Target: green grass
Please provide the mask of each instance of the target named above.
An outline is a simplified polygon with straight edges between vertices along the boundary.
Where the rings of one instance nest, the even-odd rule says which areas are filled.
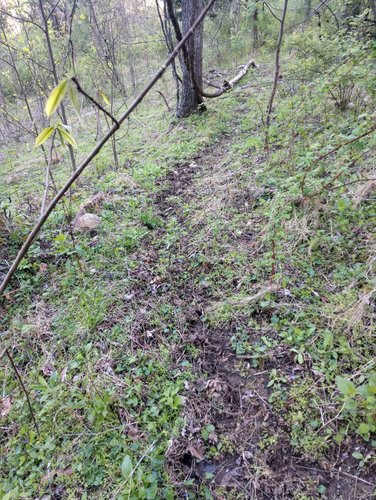
[[[113,170],[109,148],[102,152],[72,195],[72,213],[91,193],[101,190],[107,195],[99,211],[102,222],[96,235],[78,233],[73,248],[62,208],[58,208],[20,268],[1,320],[1,342],[9,346],[31,396],[40,434],[36,433],[13,372],[3,359],[0,381],[11,401],[11,411],[2,419],[0,493],[11,498],[30,498],[50,493],[69,498],[175,498],[178,490],[166,467],[166,454],[187,430],[186,398],[190,398],[190,383],[196,376],[195,362],[201,355],[199,347],[186,339],[191,311],[201,307],[200,297],[205,297],[203,316],[208,335],[225,332],[231,353],[239,358],[238,369],[245,378],[259,371],[273,420],[261,423],[251,466],[260,480],[269,478],[264,458],[285,439],[293,454],[316,464],[331,460],[341,445],[360,462],[357,474],[368,471],[375,427],[374,319],[370,306],[374,291],[372,233],[375,206],[371,196],[362,197],[348,182],[371,173],[374,135],[344,150],[309,171],[304,195],[320,190],[318,195],[302,201],[300,182],[313,157],[360,133],[369,125],[372,109],[339,112],[321,86],[323,76],[317,76],[317,89],[290,89],[281,82],[271,132],[272,149],[265,153],[259,107],[265,109],[269,91],[261,78],[253,88],[235,91],[211,103],[206,114],[194,116],[171,129],[164,112],[141,110],[137,117],[154,128],[135,125],[118,143],[121,171]],[[201,167],[184,197],[170,198],[175,210],[163,214],[157,197],[163,195],[165,175],[197,160]],[[219,460],[232,455],[243,445],[225,432],[214,440],[215,421],[205,421],[197,432],[208,458]],[[14,214],[38,184],[27,186],[27,176],[0,186],[14,198],[9,208]],[[183,485],[192,498],[220,494],[236,497],[238,493],[214,484],[209,474],[201,486]],[[28,169],[39,153],[27,148],[1,166],[1,181],[26,163]],[[9,229],[9,256],[13,255],[31,224],[15,214]],[[77,135],[81,154],[90,149],[89,134]],[[323,189],[327,180],[343,170],[335,190]],[[57,177],[60,182],[69,169],[65,163]]]
[[[127,499],[127,491],[140,498],[169,497],[168,481],[164,469],[164,453],[171,438],[181,425],[179,418],[182,401],[180,394],[184,383],[191,378],[188,362],[183,361],[173,369],[170,351],[176,340],[176,317],[180,315],[168,303],[143,313],[151,331],[162,331],[164,339],[160,344],[146,334],[133,331],[140,315],[139,304],[132,299],[132,290],[138,278],[131,275],[138,268],[140,249],[153,243],[153,232],[166,224],[166,236],[157,244],[168,249],[179,237],[179,228],[172,219],[164,222],[150,205],[151,192],[160,190],[157,182],[174,164],[186,160],[216,139],[224,128],[234,98],[215,112],[210,112],[204,117],[193,117],[172,131],[162,145],[159,138],[155,140],[142,128],[124,138],[119,147],[121,162],[132,161],[132,177],[138,188],[134,195],[126,184],[118,183],[119,172],[108,170],[108,150],[95,160],[96,179],[86,175],[81,186],[73,192],[73,206],[77,207],[94,187],[110,194],[101,211],[102,222],[95,246],[90,246],[90,235],[76,235],[76,249],[72,245],[63,218],[63,211],[58,208],[20,268],[14,299],[1,320],[3,327],[2,342],[15,347],[12,351],[30,392],[40,433],[36,433],[12,372],[5,363],[0,378],[12,400],[12,411],[3,423],[0,491],[3,495],[8,492],[12,498],[31,497],[50,491],[64,491],[64,495],[85,497],[95,490],[102,499],[115,492]],[[26,198],[36,185],[30,185],[25,191],[26,178],[18,177],[16,189],[7,183],[12,195]],[[16,241],[9,251],[15,250],[27,228],[14,223],[10,229]],[[160,127],[163,137],[169,124],[165,117],[153,115],[153,127]],[[37,154],[35,150],[22,151],[23,161],[31,162]],[[19,165],[2,166],[2,178]],[[64,164],[60,171],[61,178],[69,172]],[[134,474],[128,476],[145,453]]]

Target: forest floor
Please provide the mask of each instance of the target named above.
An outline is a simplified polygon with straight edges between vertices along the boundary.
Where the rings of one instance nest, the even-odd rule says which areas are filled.
[[[371,428],[360,427],[370,412],[357,388],[372,383],[374,319],[370,313],[370,289],[367,281],[374,258],[369,218],[370,203],[357,192],[342,204],[329,198],[301,204],[296,193],[295,158],[281,159],[282,139],[266,153],[263,147],[263,129],[257,104],[267,99],[268,68],[259,67],[258,86],[247,83],[210,105],[208,112],[172,126],[148,141],[141,137],[139,146],[120,145],[125,171],[103,171],[96,179],[86,178],[73,194],[73,204],[101,217],[99,229],[86,233],[76,232],[76,246],[73,250],[65,231],[61,231],[62,214],[57,214],[22,268],[17,287],[8,293],[2,322],[4,340],[13,347],[13,355],[31,393],[40,435],[35,431],[9,367],[4,367],[3,387],[11,387],[2,398],[0,492],[14,498],[84,498],[351,499],[372,498],[374,486]],[[347,409],[347,394],[357,403],[357,409]],[[286,133],[281,124],[272,139]]]

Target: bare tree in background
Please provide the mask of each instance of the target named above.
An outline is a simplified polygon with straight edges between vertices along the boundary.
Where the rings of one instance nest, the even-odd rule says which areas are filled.
[[[287,12],[288,4],[288,0],[284,0],[283,10],[281,19],[279,19],[280,25],[279,35],[278,38],[275,55],[275,67],[273,83],[268,105],[267,110],[266,119],[265,142],[265,149],[268,150],[269,146],[269,132],[271,120],[273,109],[274,100],[276,93],[278,83],[280,76],[280,55],[284,33],[284,29]]]

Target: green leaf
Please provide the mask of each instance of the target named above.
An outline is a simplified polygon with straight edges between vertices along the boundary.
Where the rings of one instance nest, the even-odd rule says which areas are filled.
[[[46,104],[45,109],[47,116],[51,116],[54,113],[66,94],[68,81],[67,78],[61,82],[53,89],[48,98]]]
[[[54,127],[48,127],[42,130],[42,131],[37,137],[35,141],[35,147],[40,146],[45,142],[47,141],[50,136],[51,136],[55,129]]]
[[[366,423],[361,423],[360,425],[359,423],[358,431],[363,437],[367,437],[369,434],[370,430],[370,426]]]
[[[201,429],[201,435],[202,437],[205,441],[208,440],[212,432],[213,433],[215,430],[215,428],[213,424],[208,424],[205,428]]]
[[[325,333],[324,341],[323,343],[324,349],[327,349],[328,347],[332,347],[333,343],[333,335],[331,331],[327,330]]]
[[[339,211],[342,212],[347,208],[349,204],[349,200],[345,198],[338,200],[337,206]]]
[[[109,97],[101,90],[98,90],[98,93],[99,95],[103,100],[106,104],[110,106],[111,104]]]
[[[68,95],[71,102],[74,108],[78,115],[80,115],[80,102],[78,96],[78,92],[72,80],[69,80],[68,85]]]
[[[343,377],[337,375],[336,379],[336,383],[339,391],[344,395],[354,395],[356,392],[356,388],[354,384],[349,380]]]
[[[132,461],[129,455],[126,455],[123,460],[122,464],[121,465],[121,470],[123,477],[128,478],[130,475],[133,469]]]
[[[16,488],[15,488],[11,490],[3,496],[2,495],[2,500],[9,500],[18,499],[19,497],[19,490],[17,486]]]
[[[61,144],[63,145],[61,146],[65,146],[66,145],[65,142],[64,137],[61,132],[61,129],[59,128],[57,128],[57,130]]]
[[[323,495],[323,493],[324,495],[327,489],[325,486],[326,485],[320,484],[318,488],[318,492]]]
[[[345,402],[344,408],[349,411],[354,412],[357,410],[358,406],[357,401],[351,398],[347,398]]]
[[[355,458],[359,460],[362,460],[364,458],[362,454],[358,452],[354,452],[353,451],[352,456]]]
[[[47,387],[49,387],[47,382],[42,376],[38,376],[38,381],[40,385]]]
[[[65,145],[65,141],[66,142],[72,146],[72,147],[77,148],[77,144],[74,138],[68,131],[63,128],[59,126],[58,129],[60,139],[63,145]]]

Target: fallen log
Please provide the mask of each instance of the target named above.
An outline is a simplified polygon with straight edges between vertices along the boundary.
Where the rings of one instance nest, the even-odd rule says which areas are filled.
[[[231,80],[229,82],[225,80],[219,90],[213,93],[205,92],[197,81],[192,67],[191,66],[190,59],[186,48],[185,46],[182,47],[183,61],[191,75],[192,83],[196,93],[205,98],[215,98],[232,89],[237,82],[242,79],[251,67],[256,68],[256,65],[253,59],[243,66],[241,71]],[[175,32],[176,39],[180,42],[182,40],[183,36],[179,23],[175,14],[172,0],[166,0],[166,3],[168,14]]]
[[[213,98],[218,97],[224,93],[230,90],[246,75],[250,68],[255,68],[257,67],[253,59],[241,67],[241,70],[234,78],[229,81],[224,80],[221,87],[217,87],[218,91],[211,93],[206,92],[201,88],[199,86],[196,81],[194,82],[195,86],[195,90],[204,97],[209,98]],[[208,82],[204,82],[211,86],[215,86]]]

